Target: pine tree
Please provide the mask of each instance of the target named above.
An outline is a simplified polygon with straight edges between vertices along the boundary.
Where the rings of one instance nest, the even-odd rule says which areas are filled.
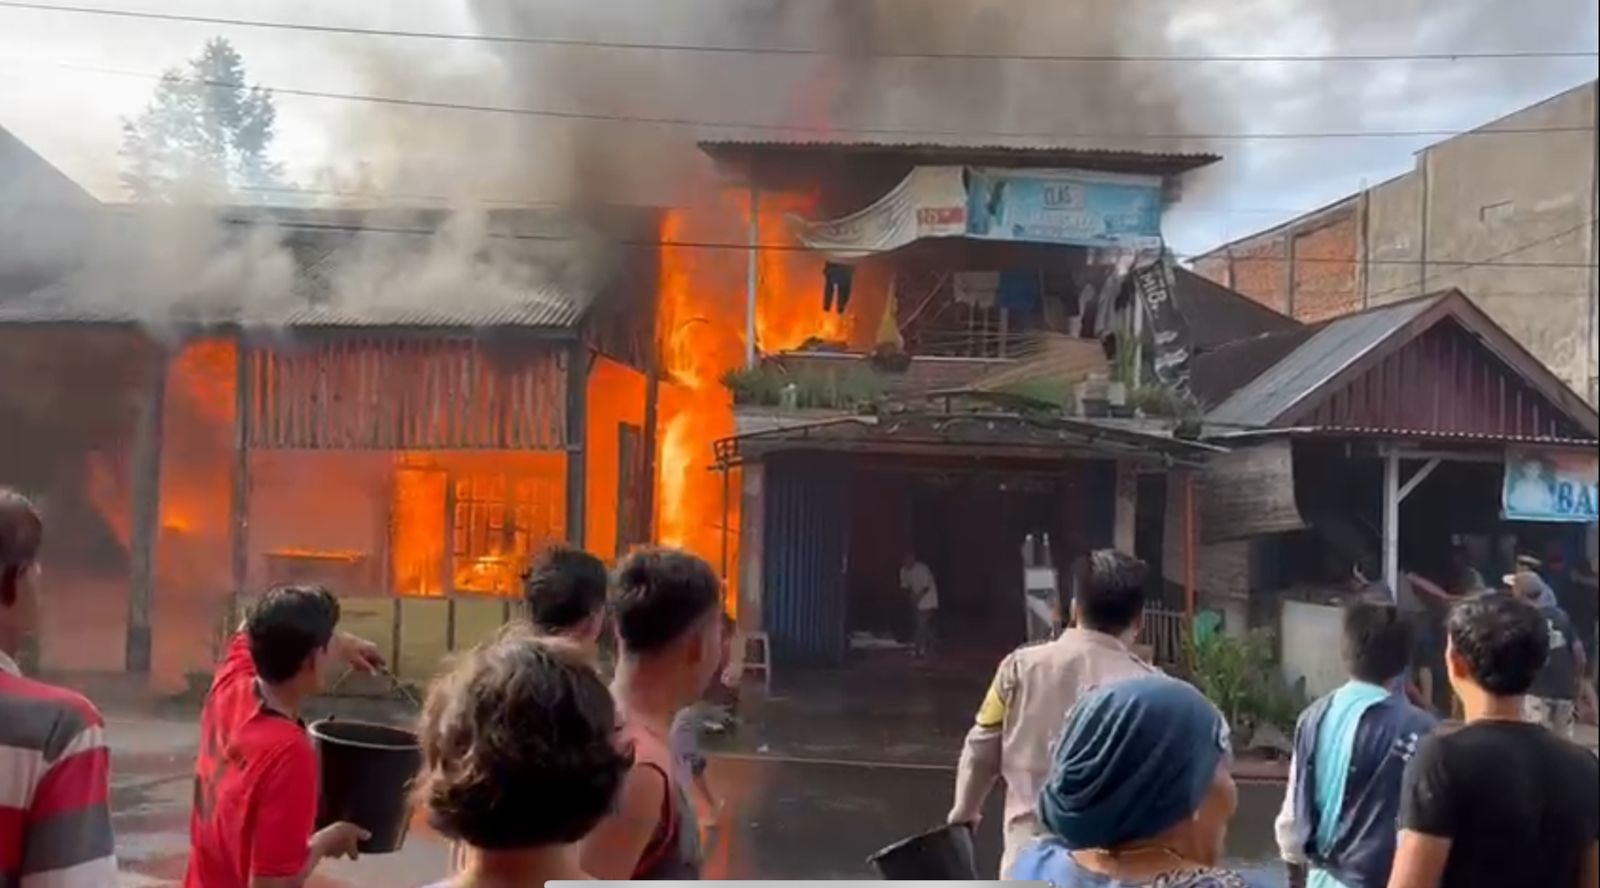
[[[263,191],[281,184],[282,166],[269,158],[275,131],[275,109],[271,92],[260,87],[247,87],[243,60],[228,40],[220,37],[208,41],[200,54],[182,67],[165,72],[148,108],[134,120],[124,120],[121,181],[133,200],[143,202],[232,199],[232,192],[253,190],[244,199],[255,202],[268,195]]]

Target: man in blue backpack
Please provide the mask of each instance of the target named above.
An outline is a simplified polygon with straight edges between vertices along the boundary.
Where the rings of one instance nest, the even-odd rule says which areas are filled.
[[[1402,689],[1412,645],[1412,627],[1393,605],[1362,600],[1348,606],[1344,614],[1343,655],[1351,680],[1315,702],[1302,714],[1297,725],[1288,787],[1276,830],[1281,854],[1290,869],[1291,885],[1313,888],[1385,888],[1396,847],[1397,824],[1404,768],[1420,740],[1436,725],[1433,717],[1407,700]]]

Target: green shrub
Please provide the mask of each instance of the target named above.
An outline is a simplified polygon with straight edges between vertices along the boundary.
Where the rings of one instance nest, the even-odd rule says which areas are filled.
[[[1221,710],[1236,734],[1253,725],[1270,724],[1286,731],[1291,730],[1304,703],[1284,684],[1279,674],[1271,636],[1265,633],[1255,632],[1241,638],[1216,632],[1190,642],[1189,661],[1192,682]]]
[[[857,409],[876,403],[887,394],[886,378],[864,363],[853,363],[842,367],[791,372],[774,363],[765,363],[752,368],[736,368],[725,373],[721,381],[732,394],[736,405],[777,406],[785,403],[784,391],[792,386],[794,391],[794,406],[800,409]]]

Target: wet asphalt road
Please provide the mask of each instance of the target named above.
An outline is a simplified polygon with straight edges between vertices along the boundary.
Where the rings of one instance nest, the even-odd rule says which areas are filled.
[[[709,842],[706,878],[827,879],[876,877],[866,858],[883,846],[941,823],[949,805],[953,772],[940,767],[864,766],[740,757],[713,758],[711,769],[712,786],[727,800],[726,828]],[[1245,783],[1240,785],[1240,807],[1230,835],[1229,860],[1266,886],[1282,885],[1282,866],[1273,863],[1272,821],[1282,797],[1282,785]],[[1000,801],[997,789],[976,839],[980,866],[998,866]]]

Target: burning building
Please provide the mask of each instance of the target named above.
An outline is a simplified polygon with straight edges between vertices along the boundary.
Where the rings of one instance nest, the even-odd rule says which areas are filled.
[[[722,537],[697,546],[715,554],[738,584],[742,624],[767,635],[779,664],[838,664],[857,646],[874,647],[908,634],[912,611],[896,580],[902,557],[915,552],[938,577],[946,650],[991,656],[1024,640],[1024,589],[1041,567],[1067,589],[1073,562],[1090,548],[1116,544],[1160,562],[1167,469],[1202,462],[1211,448],[1177,437],[1172,418],[1141,417],[1134,395],[1180,388],[1191,335],[1162,303],[1131,284],[1140,256],[1174,302],[1193,281],[1160,261],[1160,218],[1186,173],[1216,161],[1213,155],[934,145],[717,142],[701,147],[744,192],[731,199],[748,249],[725,258],[722,274],[720,348],[699,350],[719,362],[715,451],[699,456],[721,475],[689,474]],[[666,269],[693,250],[668,239],[661,254]],[[1051,549],[1021,555],[1028,538]]]
[[[146,672],[158,687],[174,688],[209,665],[215,642],[235,619],[240,598],[275,582],[324,581],[342,596],[350,628],[381,642],[404,676],[426,678],[446,651],[480,640],[510,617],[527,560],[555,541],[572,541],[606,557],[651,537],[655,410],[656,217],[647,213],[595,223],[498,215],[462,244],[443,216],[412,215],[403,225],[361,214],[302,213],[223,219],[205,267],[238,266],[238,274],[152,302],[149,287],[123,286],[145,270],[131,259],[85,260],[50,284],[0,300],[0,332],[6,364],[0,395],[8,416],[3,479],[40,497],[50,523],[50,596],[40,651],[46,668]],[[143,211],[110,224],[128,233],[153,224]],[[226,286],[260,290],[243,299]],[[574,272],[575,261],[604,272]]]

